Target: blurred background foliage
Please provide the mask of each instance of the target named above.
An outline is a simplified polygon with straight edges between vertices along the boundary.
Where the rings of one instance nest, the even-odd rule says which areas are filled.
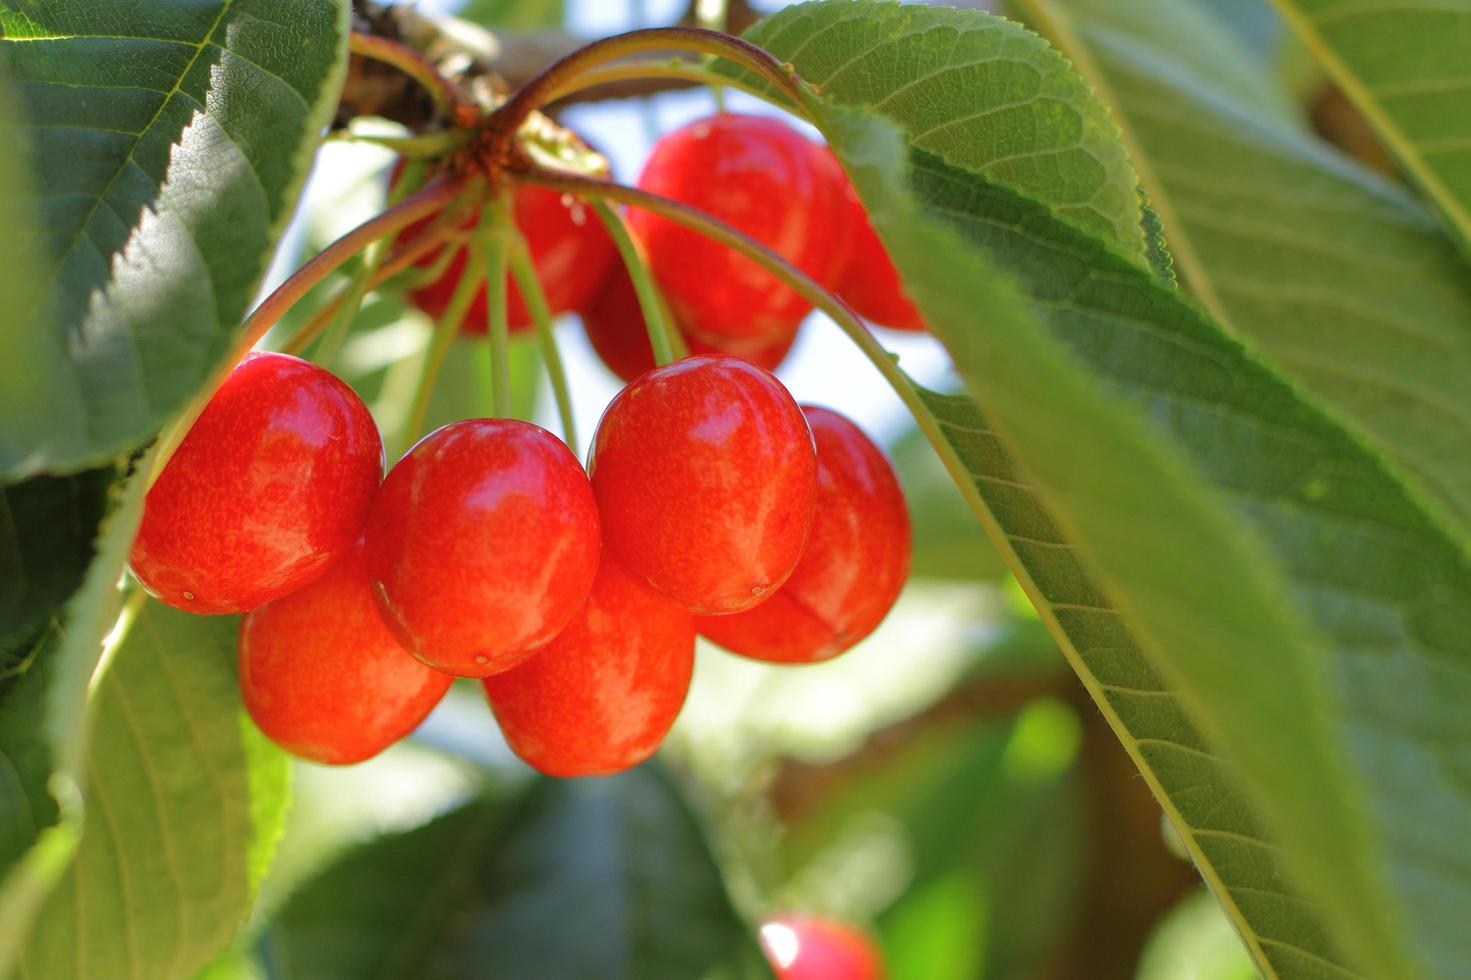
[[[236,945],[204,977],[471,977],[493,964],[511,975],[564,975],[618,958],[642,977],[768,976],[753,945],[754,923],[774,911],[808,911],[856,922],[878,937],[893,977],[938,980],[1137,977],[1141,980],[1235,980],[1253,975],[1238,938],[1174,842],[1155,802],[911,422],[831,325],[814,316],[780,373],[799,399],[836,406],[885,442],[904,482],[915,528],[914,576],[898,606],[875,635],[835,662],[795,669],[753,664],[701,644],[691,697],[660,759],[620,777],[560,783],[535,776],[507,750],[475,684],[460,683],[414,737],[366,764],[338,770],[297,764],[293,810],[253,921]],[[676,0],[420,0],[419,14],[454,14],[493,33],[513,61],[535,67],[579,38],[693,18],[695,6]],[[389,447],[402,446],[400,410],[429,337],[428,321],[393,294],[371,294],[337,365],[375,409]],[[1369,162],[1384,158],[1344,100],[1309,71],[1264,1],[1209,0],[1216,28],[1245,39],[1267,75],[1327,137]],[[277,276],[381,205],[390,156],[369,146],[333,142],[323,149],[304,207],[277,261]],[[656,134],[714,109],[710,92],[683,90],[569,106],[556,114],[609,157],[618,176],[631,181]],[[490,411],[483,342],[457,340],[431,408],[432,425]],[[617,386],[569,317],[558,326],[584,444]],[[559,429],[531,342],[515,343],[516,414]],[[936,388],[948,384],[945,355],[930,337],[884,335],[912,375]],[[784,4],[728,4],[733,30]],[[730,93],[725,98],[739,111],[770,111]]]

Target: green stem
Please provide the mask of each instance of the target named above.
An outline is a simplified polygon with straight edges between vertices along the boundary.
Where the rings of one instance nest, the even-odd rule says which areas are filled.
[[[510,377],[507,273],[512,223],[509,199],[503,195],[488,201],[476,237],[480,245],[487,291],[488,328],[492,365],[492,393],[493,415],[499,418],[512,417],[512,398]]]
[[[447,131],[405,136],[393,136],[359,133],[348,130],[338,130],[328,135],[327,139],[332,142],[366,143],[386,148],[407,159],[418,160],[443,157],[464,144],[468,138],[468,131],[456,129]]]
[[[342,295],[342,299],[313,356],[316,362],[325,367],[331,366],[346,338],[377,273],[389,251],[390,243],[389,239],[380,239],[367,247],[360,258],[358,267]],[[400,176],[389,189],[386,206],[391,207],[401,202],[406,195],[421,186],[425,167],[422,160],[410,160]]]
[[[510,254],[510,267],[520,293],[531,317],[555,399],[566,443],[575,455],[580,455],[569,385],[554,333],[550,308],[538,278],[524,238],[516,231]]]
[[[607,199],[644,209],[681,224],[750,258],[834,320],[891,386],[933,444],[943,447],[945,440],[933,415],[920,399],[914,383],[897,365],[895,356],[884,348],[847,304],[772,250],[723,222],[688,205],[635,188],[611,182],[541,169],[533,169],[519,176],[524,181],[594,200],[595,206],[607,207]]]
[[[467,267],[441,317],[437,320],[412,398],[410,411],[401,431],[401,457],[415,443],[424,424],[435,382],[450,348],[472,303],[476,293],[484,282],[484,263],[479,260],[479,245],[473,241],[468,246],[470,252]]]
[[[662,299],[637,244],[629,232],[623,219],[612,206],[603,200],[593,199],[591,205],[613,239],[637,294],[656,365],[660,366],[689,355],[683,338],[671,325],[666,315]],[[589,181],[600,186],[606,186],[602,181]]]

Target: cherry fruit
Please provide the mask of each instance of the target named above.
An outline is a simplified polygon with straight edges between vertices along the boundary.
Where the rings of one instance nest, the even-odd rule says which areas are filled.
[[[834,291],[862,317],[881,326],[908,331],[923,331],[925,326],[918,311],[904,289],[898,273],[850,182],[843,175],[845,222],[850,239],[850,250]]]
[[[881,450],[852,422],[831,410],[803,405],[817,448],[817,499],[811,531],[802,558],[786,583],[765,602],[751,610],[730,616],[700,617],[699,629],[708,638],[734,652],[757,659],[781,663],[811,663],[836,657],[873,631],[892,607],[907,579],[911,550],[911,530],[905,500],[893,470]]]
[[[579,308],[590,299],[616,257],[616,249],[596,215],[589,208],[552,190],[530,185],[518,185],[512,196],[516,226],[525,238],[539,280],[553,316]],[[416,306],[434,319],[442,316],[468,264],[468,248],[460,247],[439,279],[409,294]],[[508,274],[507,314],[510,330],[525,331],[533,325],[521,292]],[[460,328],[466,333],[485,334],[488,330],[487,291],[482,287],[476,294]],[[402,244],[427,230],[434,217],[409,226],[398,238]],[[419,267],[432,266],[442,255],[437,250],[418,262]],[[480,219],[477,212],[466,220],[463,227],[470,228]]]
[[[884,973],[882,955],[873,939],[863,932],[844,923],[813,917],[782,916],[769,919],[759,929],[760,942],[778,980],[882,980]]]
[[[816,489],[815,450],[805,418],[783,385],[763,369],[733,357],[697,355],[648,372],[622,390],[607,407],[594,438],[590,471],[602,518],[606,546],[627,570],[661,593],[699,614],[724,614],[752,608],[785,582],[801,555],[811,522]]]
[[[194,613],[222,614],[249,610],[293,591],[320,574],[360,536],[383,473],[383,448],[376,425],[364,403],[344,382],[314,364],[279,353],[252,353],[222,383],[147,494],[142,521],[130,554],[131,569],[146,590],[167,604]]]
[[[487,676],[513,667],[559,633],[584,602],[596,573],[600,550],[598,512],[586,474],[568,448],[548,431],[524,422],[502,419],[472,419],[446,425],[422,439],[390,472],[373,507],[366,535],[367,563],[392,627],[404,646],[430,666],[462,676]]]
[[[631,768],[653,754],[673,724],[686,698],[693,670],[694,628],[692,614],[644,586],[605,555],[584,607],[557,637],[521,666],[484,680],[487,696],[509,744],[519,757],[545,774],[562,777],[605,775]]]
[[[688,204],[721,220],[762,243],[823,284],[829,286],[848,230],[834,217],[843,213],[842,176],[830,154],[777,119],[720,113],[661,137],[648,159],[639,181],[641,189]],[[808,302],[753,261],[677,223],[635,207],[628,212],[631,228],[647,248],[650,266],[678,320],[690,334],[714,345],[722,338],[755,339],[768,346],[787,339],[810,309]]]
[[[584,328],[589,341],[606,366],[625,382],[629,382],[656,366],[640,304],[632,281],[622,263],[615,263],[602,289],[582,313]],[[712,345],[681,331],[692,354],[727,354],[741,357],[769,371],[774,371],[785,358],[796,338],[795,332],[774,342],[721,338],[719,343]]]
[[[248,613],[241,621],[238,649],[239,673],[245,706],[259,728],[278,745],[301,758],[328,764],[350,764],[370,758],[413,730],[439,701],[454,679],[419,662],[404,650],[382,617],[359,545],[346,552],[327,572],[304,587]]]

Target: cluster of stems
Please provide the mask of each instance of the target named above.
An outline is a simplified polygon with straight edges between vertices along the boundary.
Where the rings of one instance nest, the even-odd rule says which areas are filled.
[[[509,273],[524,300],[549,376],[567,443],[577,451],[570,392],[552,328],[552,315],[525,242],[512,221],[509,192],[516,182],[531,183],[586,200],[607,229],[634,283],[657,365],[687,354],[680,332],[673,327],[639,247],[614,204],[633,205],[682,224],[752,259],[837,322],[923,423],[927,417],[913,383],[846,304],[779,255],[725,223],[685,204],[607,180],[535,164],[513,150],[520,130],[535,111],[574,92],[635,77],[678,78],[747,90],[793,112],[803,105],[801,79],[763,50],[726,33],[680,27],[635,31],[591,43],[548,67],[493,111],[481,114],[459,87],[418,54],[391,41],[354,34],[351,51],[395,66],[422,84],[458,129],[435,136],[434,146],[479,153],[476,161],[490,179],[472,167],[450,167],[424,182],[425,161],[415,153],[391,192],[387,209],[329,245],[268,296],[249,317],[232,355],[214,380],[164,434],[152,468],[155,477],[218,383],[291,307],[328,276],[356,258],[358,264],[346,285],[282,346],[287,353],[301,353],[320,337],[313,356],[325,364],[336,356],[364,297],[373,289],[410,271],[439,249],[437,275],[460,248],[468,249],[469,262],[431,336],[401,433],[406,447],[420,434],[438,372],[478,290],[487,290],[493,412],[502,417],[511,415],[507,301]],[[676,51],[721,57],[749,71],[757,81],[715,73],[708,65],[676,60],[628,59],[631,54]],[[433,216],[435,221],[407,241],[399,240],[407,228]],[[481,215],[466,231],[467,215]]]

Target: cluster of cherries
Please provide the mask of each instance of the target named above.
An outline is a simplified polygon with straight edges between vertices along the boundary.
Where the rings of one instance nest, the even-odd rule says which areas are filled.
[[[644,338],[641,352],[622,340],[622,371],[645,367],[607,406],[585,470],[563,442],[536,425],[506,418],[454,422],[422,438],[385,476],[382,441],[367,407],[346,384],[318,365],[276,353],[252,353],[227,377],[150,490],[130,560],[134,574],[149,592],[177,608],[206,614],[240,613],[239,672],[247,709],[265,734],[299,757],[344,764],[371,757],[417,727],[456,677],[480,678],[508,743],[531,766],[557,776],[604,775],[639,763],[655,751],[680,711],[690,685],[696,632],[741,655],[776,663],[809,663],[834,657],[874,630],[894,603],[909,573],[910,529],[903,494],[883,453],[854,424],[831,410],[798,404],[761,362],[772,345],[788,345],[806,308],[786,287],[741,256],[643,213],[630,219],[685,334],[711,351],[655,368],[635,301],[618,325]],[[831,156],[778,122],[720,115],[665,138],[650,161],[644,182],[761,235],[805,269],[836,266],[840,235],[812,220],[790,222],[797,186],[847,208]],[[578,286],[604,235],[554,195],[523,187],[516,192],[517,213],[545,289],[563,311],[589,301],[598,309],[626,288],[626,272],[600,295]],[[727,167],[765,176],[746,199],[731,189]],[[526,310],[512,292],[511,322],[525,326]],[[700,182],[675,180],[692,165],[707,170]],[[446,271],[447,293],[463,271],[463,257]]]

